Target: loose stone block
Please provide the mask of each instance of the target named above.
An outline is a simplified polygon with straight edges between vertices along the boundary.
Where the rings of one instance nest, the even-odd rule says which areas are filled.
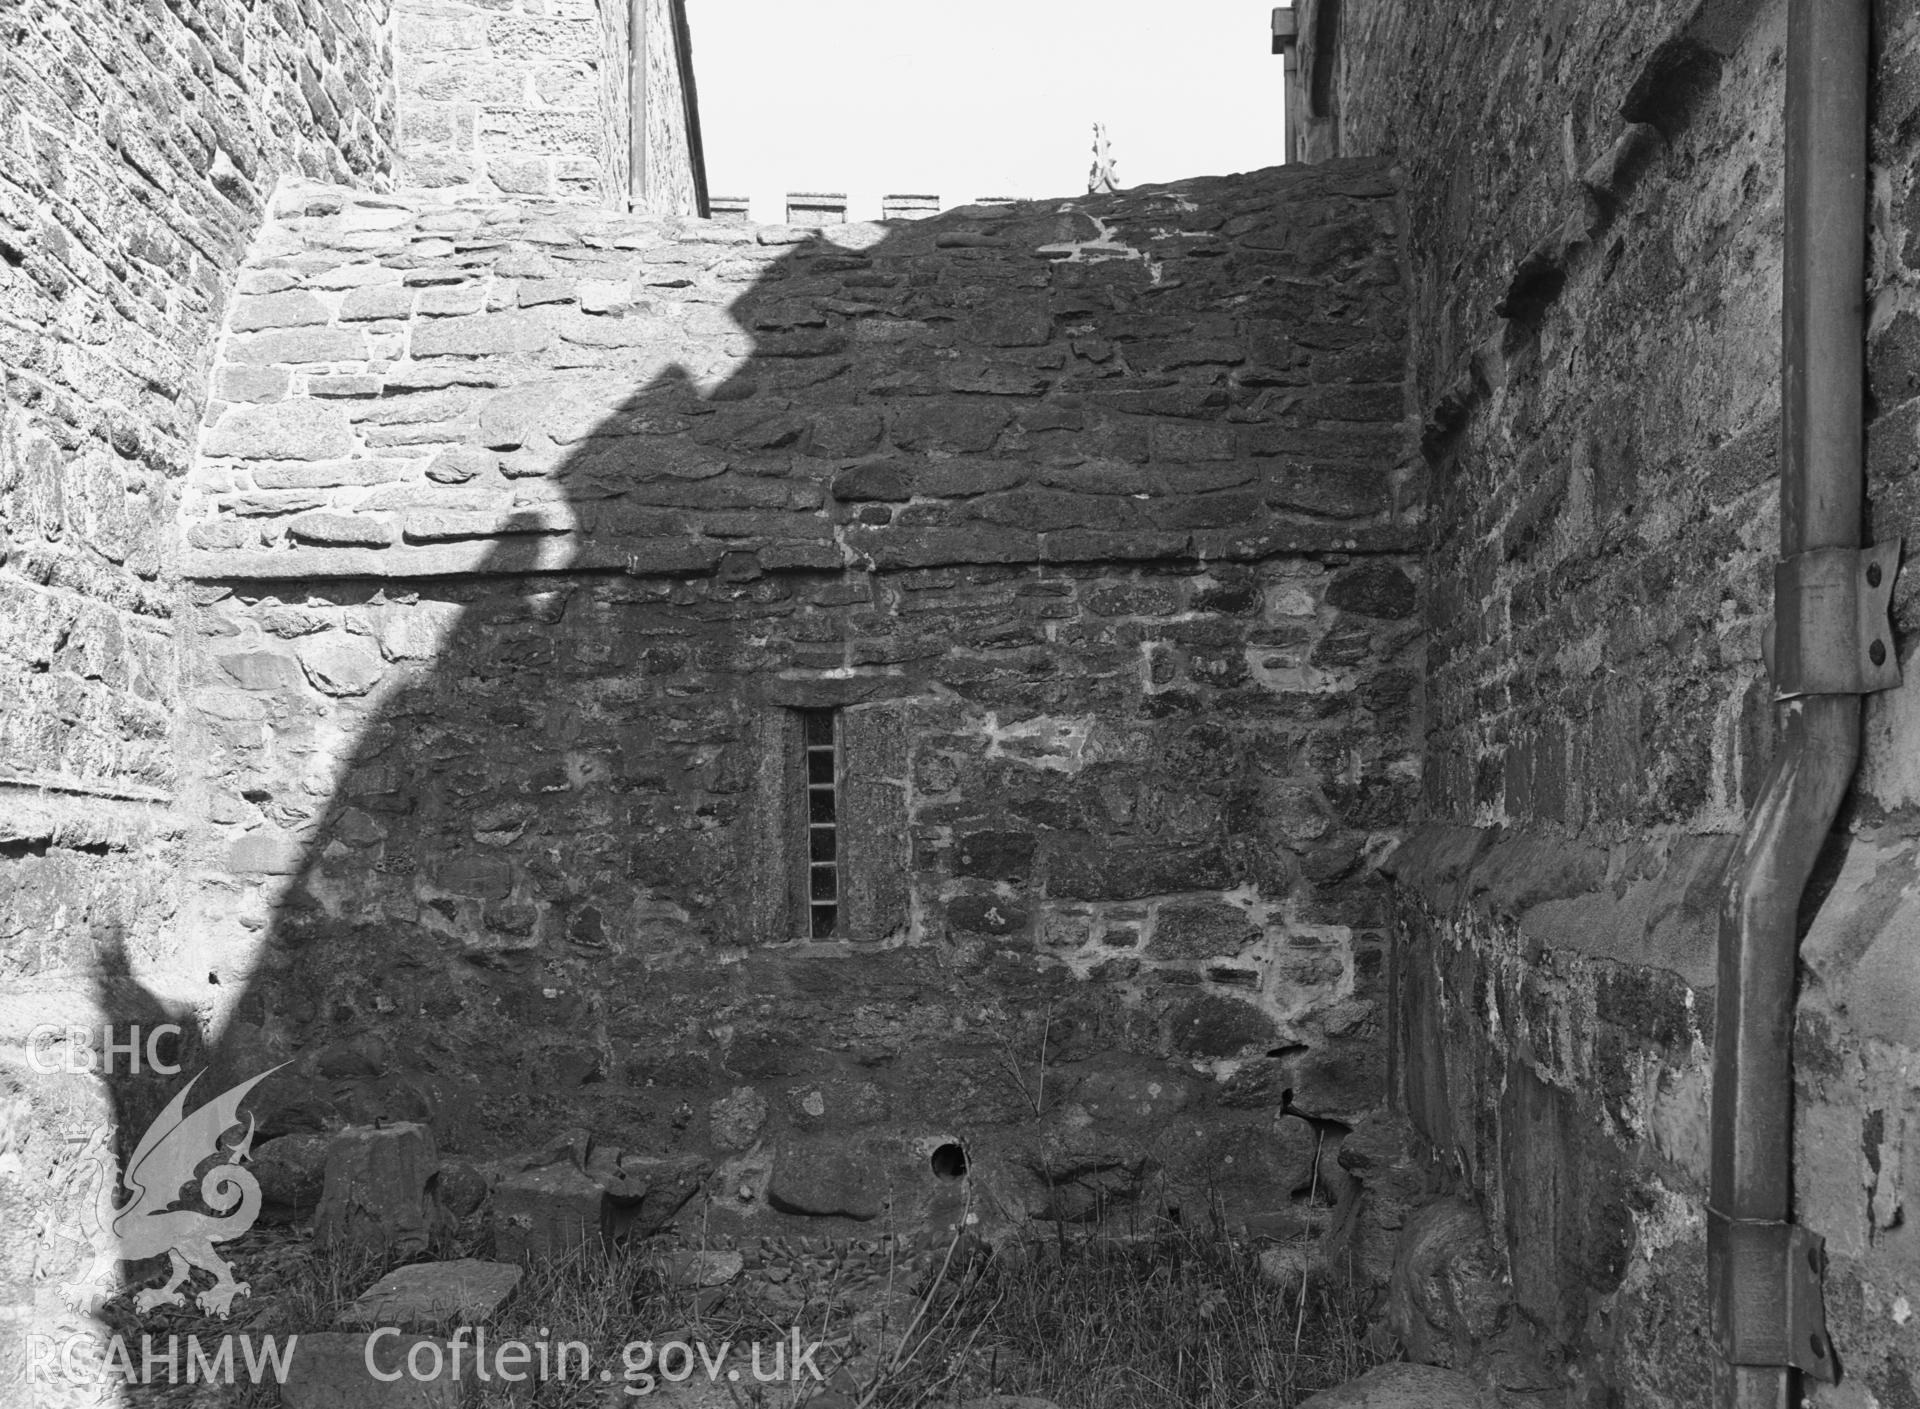
[[[496,1186],[493,1198],[493,1223],[496,1251],[500,1257],[518,1261],[565,1256],[602,1237],[608,1215],[608,1196],[601,1184],[569,1162],[511,1174]]]
[[[432,1229],[433,1205],[429,1184],[440,1165],[431,1131],[424,1125],[404,1123],[384,1127],[349,1127],[333,1136],[328,1148],[322,1196],[315,1217],[315,1234],[323,1242],[347,1242],[381,1254],[425,1249]]]

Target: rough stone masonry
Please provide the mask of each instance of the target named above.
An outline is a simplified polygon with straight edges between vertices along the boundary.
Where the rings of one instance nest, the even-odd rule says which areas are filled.
[[[0,705],[0,787],[7,790],[0,928],[10,977],[72,962],[109,932],[142,941],[170,921],[162,899],[176,762],[167,733],[175,710],[175,513],[199,432],[209,369],[231,282],[277,177],[287,170],[378,185],[391,161],[392,88],[381,81],[380,7],[306,6],[179,18],[156,6],[120,20],[90,22],[54,5],[13,9],[4,19],[5,74],[0,95],[0,306],[6,398],[0,421],[0,600],[0,655],[8,662]]]
[[[0,1026],[8,1046],[0,1095],[0,1196],[14,1215],[0,1245],[0,1300],[14,1308],[46,1299],[48,1258],[70,1264],[78,1253],[29,1213],[60,1199],[77,1152],[65,1142],[111,1110],[97,1082],[51,1079],[29,1069],[20,1039],[38,1023],[97,1025],[104,1007],[157,1020],[185,995],[157,996],[151,986],[184,950],[178,920],[180,754],[171,734],[180,709],[177,509],[200,433],[211,362],[234,278],[279,177],[288,171],[380,189],[391,171],[394,104],[382,3],[77,7],[29,3],[0,15],[0,619]]]
[[[1301,30],[1339,34],[1315,59],[1340,153],[1397,157],[1407,174],[1412,371],[1434,491],[1424,617],[1431,670],[1421,823],[1395,861],[1398,1092],[1425,1138],[1489,1211],[1524,1306],[1565,1352],[1578,1403],[1706,1403],[1716,1355],[1707,1326],[1704,1221],[1716,917],[1722,869],[1772,752],[1772,703],[1762,656],[1777,545],[1785,4],[1773,2],[1420,7],[1316,0]],[[1796,1219],[1827,1239],[1826,1300],[1842,1381],[1809,1389],[1815,1403],[1853,1408],[1920,1403],[1920,1255],[1912,1177],[1920,1147],[1920,966],[1915,965],[1913,666],[1903,689],[1869,698],[1864,765],[1810,904],[1796,1032]],[[1913,538],[1916,11],[1899,2],[1874,7],[1867,538]],[[1910,566],[1897,583],[1894,630],[1910,656],[1917,586]]]
[[[753,1256],[952,1223],[967,1197],[1002,1225],[1217,1197],[1247,1228],[1298,1229],[1310,1136],[1280,1102],[1351,1124],[1388,1099],[1413,1118],[1433,1181],[1477,1199],[1542,1357],[1440,1346],[1513,1391],[1555,1383],[1578,1405],[1699,1404],[1710,1376],[1701,1210],[1716,874],[1772,743],[1759,648],[1773,528],[1782,13],[1779,2],[1422,6],[1308,0],[1298,18],[1316,167],[820,234],[611,215],[634,98],[608,6],[407,5],[388,45],[386,6],[142,5],[106,23],[35,5],[1,19],[0,310],[8,398],[0,424],[0,1008],[10,1035],[39,1022],[179,1019],[234,1074],[291,1061],[273,1086],[259,1158],[294,1216],[313,1205],[312,1151],[341,1126],[393,1121],[339,1153],[411,1171],[410,1238],[444,1205],[527,1253],[590,1227],[655,1228],[698,1215]],[[1917,1403],[1914,818],[1911,686],[1870,706],[1867,760],[1804,952],[1797,1132],[1802,1220],[1828,1238],[1831,1328],[1846,1374],[1816,1401],[1849,1409]],[[1915,14],[1898,0],[1876,8],[1869,530],[1903,533],[1914,480]],[[67,1136],[104,1112],[131,1126],[157,1093],[39,1077],[6,1045],[0,1135],[6,1299],[39,1315],[80,1254],[57,1234],[82,1194]],[[682,206],[684,132],[648,137]],[[1895,624],[1912,636],[1915,578],[1906,573]]]
[[[282,176],[347,183],[367,195],[421,180],[402,162],[434,155],[431,140],[403,141],[400,106],[473,75],[459,44],[437,52],[434,25],[396,24],[387,4],[15,6],[0,21],[0,357],[6,385],[0,433],[0,1004],[6,1043],[0,1103],[0,1172],[15,1231],[0,1241],[0,1300],[58,1317],[57,1279],[77,1266],[85,1174],[73,1138],[103,1121],[127,1127],[164,1100],[36,1070],[22,1039],[38,1027],[100,1029],[105,1021],[198,1027],[209,973],[180,917],[184,829],[177,802],[192,782],[175,729],[181,717],[180,498],[202,431],[213,356],[242,262]],[[564,195],[576,154],[610,176],[590,188],[604,195],[624,178],[630,73],[610,7],[587,7],[602,54],[571,76],[604,83],[591,121],[548,136],[537,155]],[[573,43],[578,6],[491,5],[484,36],[526,56],[548,40]],[[658,131],[647,148],[660,181],[646,198],[672,209],[691,191],[684,131]],[[656,24],[643,74],[670,87],[669,27]],[[501,110],[447,130],[490,135],[494,155],[515,155],[495,131],[513,115]],[[552,83],[519,93],[520,109],[550,100]],[[675,112],[671,92],[647,109],[651,118]]]
[[[1384,891],[1375,869],[1417,793],[1419,505],[1408,430],[1396,188],[1380,163],[1353,163],[833,231],[739,228],[510,198],[494,155],[443,156],[402,126],[402,189],[314,162],[239,210],[169,387],[181,452],[166,464],[148,587],[156,623],[143,731],[80,723],[122,680],[104,619],[24,609],[15,680],[48,701],[25,741],[69,752],[12,781],[45,824],[7,854],[11,1022],[181,1023],[187,1061],[235,1079],[288,1062],[259,1093],[259,1161],[280,1217],[312,1207],[316,1141],[346,1126],[390,1132],[327,1157],[401,1171],[515,1251],[683,1215],[743,1244],[945,1229],[969,1198],[991,1227],[1210,1203],[1267,1232],[1314,1226],[1313,1132],[1280,1104],[1353,1125],[1381,1104]],[[7,1246],[17,1301],[34,1301],[79,1255],[56,1238],[86,1195],[61,1139],[101,1092],[13,1071],[7,1189],[49,1232]],[[74,541],[57,458],[10,459],[7,569],[61,604],[68,586],[37,566]],[[505,28],[447,10],[444,31],[401,16],[401,102],[484,79]],[[85,739],[146,738],[141,794],[111,803]],[[91,425],[70,358],[48,356],[35,393]],[[108,1114],[133,1131],[172,1088],[118,1082]],[[823,843],[807,741],[830,739],[830,835]],[[56,235],[21,241],[24,267],[54,281]],[[812,887],[824,845],[836,871],[827,926]],[[138,265],[104,265],[104,298],[139,280]],[[424,1207],[387,1231],[412,1239],[432,1223]],[[568,194],[562,154],[541,189]]]
[[[192,611],[186,924],[235,1070],[297,1059],[277,1083],[270,1133],[413,1119],[473,1157],[530,1150],[575,1127],[623,1149],[700,1157],[726,1196],[702,1216],[756,1229],[781,1216],[867,1222],[938,1194],[932,1150],[958,1143],[997,1218],[1084,1217],[1115,1201],[1223,1197],[1240,1217],[1286,1213],[1310,1132],[1274,1114],[1283,1087],[1312,1112],[1351,1121],[1379,1104],[1382,892],[1371,865],[1414,795],[1415,575],[1400,481],[1407,449],[1391,182],[1362,164],[834,231],[759,230],[480,202],[418,203],[289,185],[242,273],[182,514]],[[796,729],[806,710],[837,714],[839,926],[823,939],[793,902]]]

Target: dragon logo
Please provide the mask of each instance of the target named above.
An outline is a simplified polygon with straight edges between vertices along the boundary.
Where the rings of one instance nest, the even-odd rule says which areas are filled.
[[[235,1280],[230,1267],[215,1250],[215,1244],[229,1241],[250,1230],[260,1211],[261,1193],[256,1177],[241,1164],[250,1152],[255,1123],[248,1115],[244,1135],[230,1146],[222,1142],[241,1125],[239,1107],[252,1088],[278,1069],[278,1065],[226,1091],[187,1115],[185,1104],[199,1076],[189,1081],[142,1135],[123,1173],[128,1201],[115,1206],[122,1179],[110,1152],[111,1132],[103,1125],[86,1138],[77,1168],[94,1173],[99,1183],[80,1229],[93,1254],[90,1265],[63,1289],[76,1307],[95,1310],[110,1296],[109,1280],[116,1263],[168,1254],[172,1274],[164,1286],[143,1289],[134,1300],[139,1311],[185,1303],[180,1288],[195,1267],[214,1276],[214,1284],[194,1297],[200,1310],[225,1318],[235,1297],[249,1295],[249,1284]],[[199,1198],[213,1213],[173,1206],[204,1163],[224,1155],[199,1177]]]

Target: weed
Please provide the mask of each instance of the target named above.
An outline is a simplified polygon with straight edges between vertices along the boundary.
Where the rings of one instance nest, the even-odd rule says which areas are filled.
[[[1387,1357],[1368,1339],[1368,1296],[1350,1283],[1325,1275],[1280,1288],[1262,1276],[1257,1250],[1213,1232],[1173,1227],[1147,1239],[1121,1240],[1102,1235],[1027,1244],[973,1260],[962,1272],[938,1276],[923,1294],[924,1313],[881,1380],[861,1401],[862,1409],[889,1409],[961,1401],[991,1393],[1037,1396],[1069,1409],[1285,1409],[1318,1391],[1347,1381]]]
[[[1023,1102],[1035,1117],[1044,1117],[1046,1109],[1046,1085],[1049,1045],[1055,1020],[1055,1004],[1049,1003],[1043,1011],[1037,1056],[1033,1064],[1033,1080],[1030,1086],[1026,1072],[1026,1066],[1011,1037],[1003,1034],[997,1040],[996,1058],[1002,1072],[1017,1091]]]
[[[1367,1339],[1367,1297],[1343,1280],[1321,1274],[1279,1287],[1261,1272],[1258,1249],[1229,1235],[1219,1217],[1190,1226],[1156,1221],[1147,1232],[1108,1225],[991,1249],[970,1234],[957,1235],[929,1266],[892,1265],[878,1284],[842,1285],[838,1271],[775,1286],[750,1275],[718,1287],[693,1286],[686,1262],[655,1248],[584,1246],[572,1255],[530,1264],[514,1293],[485,1323],[488,1344],[545,1345],[563,1371],[517,1387],[463,1380],[463,1409],[594,1409],[646,1400],[628,1392],[658,1373],[659,1361],[637,1365],[629,1347],[679,1342],[720,1355],[743,1372],[738,1380],[721,1379],[697,1401],[749,1409],[799,1409],[824,1391],[843,1409],[914,1409],[998,1394],[1037,1396],[1068,1409],[1279,1409],[1359,1374],[1384,1357]],[[254,1284],[231,1320],[214,1320],[186,1306],[135,1317],[124,1296],[108,1307],[107,1319],[137,1347],[141,1335],[307,1334],[336,1327],[341,1310],[382,1275],[411,1260],[323,1247],[302,1231],[255,1229],[235,1251]],[[280,1403],[276,1386],[240,1384],[208,1394],[210,1386],[134,1386],[121,1402],[139,1409],[267,1409]],[[747,1369],[796,1339],[821,1346],[817,1367],[825,1377],[758,1383]],[[421,1256],[470,1257],[481,1250],[446,1243]],[[707,1386],[707,1372],[695,1364],[694,1386]],[[452,1325],[418,1327],[444,1336]]]

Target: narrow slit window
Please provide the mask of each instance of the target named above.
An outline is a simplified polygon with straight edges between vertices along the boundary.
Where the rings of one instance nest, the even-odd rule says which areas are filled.
[[[839,765],[839,746],[836,711],[829,709],[801,710],[802,779],[805,790],[806,844],[804,850],[807,880],[805,891],[807,934],[812,939],[831,938],[837,930],[841,895],[839,842],[837,816]]]

